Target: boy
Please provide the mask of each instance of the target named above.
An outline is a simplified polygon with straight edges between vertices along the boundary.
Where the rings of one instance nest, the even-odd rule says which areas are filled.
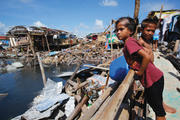
[[[154,62],[154,55],[152,51],[152,48],[150,44],[153,38],[153,36],[155,32],[157,24],[158,23],[154,20],[150,18],[146,18],[148,19],[144,19],[141,24],[141,36],[139,40],[138,39],[138,43],[144,47],[145,51],[149,52],[148,53],[151,57],[151,61]],[[171,107],[167,105],[163,102],[163,106],[166,112],[172,113],[176,113],[176,109]]]

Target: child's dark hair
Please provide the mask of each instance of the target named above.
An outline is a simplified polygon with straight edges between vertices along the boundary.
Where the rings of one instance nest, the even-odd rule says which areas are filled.
[[[156,18],[147,18],[142,21],[141,26],[142,29],[146,28],[148,24],[153,24],[157,25],[158,21],[158,18],[154,17]]]
[[[137,24],[136,24],[134,19],[130,17],[122,17],[118,19],[115,24],[115,26],[116,28],[118,23],[123,21],[126,20],[128,21],[126,23],[125,26],[126,27],[132,32],[131,36],[135,33]]]

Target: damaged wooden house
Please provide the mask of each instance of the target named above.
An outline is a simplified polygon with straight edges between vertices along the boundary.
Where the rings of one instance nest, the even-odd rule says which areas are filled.
[[[77,37],[74,35],[68,32],[60,30],[52,29],[44,27],[40,27],[32,26],[28,27],[22,26],[16,26],[14,27],[8,31],[7,36],[9,37],[10,41],[10,46],[13,48],[17,48],[20,50],[26,51],[31,50],[33,54],[38,51],[44,51],[59,50],[63,48],[66,48],[77,44],[78,42]]]

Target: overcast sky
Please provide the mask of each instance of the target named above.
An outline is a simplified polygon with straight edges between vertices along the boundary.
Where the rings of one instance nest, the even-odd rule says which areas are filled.
[[[84,36],[89,33],[100,32],[104,31],[109,24],[112,19],[118,19],[119,17],[128,16],[133,17],[134,12],[135,0],[1,0],[0,15],[0,34],[4,33],[14,26],[18,25],[31,26],[33,25],[38,26],[43,26],[51,28],[63,30],[74,33],[79,36]],[[160,10],[162,4],[164,6],[164,10],[176,9],[180,9],[180,0],[140,0],[140,10],[139,17],[140,21],[145,18],[150,11],[155,10]]]

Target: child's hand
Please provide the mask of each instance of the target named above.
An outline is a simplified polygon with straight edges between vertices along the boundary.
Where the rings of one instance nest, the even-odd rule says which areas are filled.
[[[137,76],[142,76],[144,72],[140,71],[135,71],[135,74],[139,75]]]

